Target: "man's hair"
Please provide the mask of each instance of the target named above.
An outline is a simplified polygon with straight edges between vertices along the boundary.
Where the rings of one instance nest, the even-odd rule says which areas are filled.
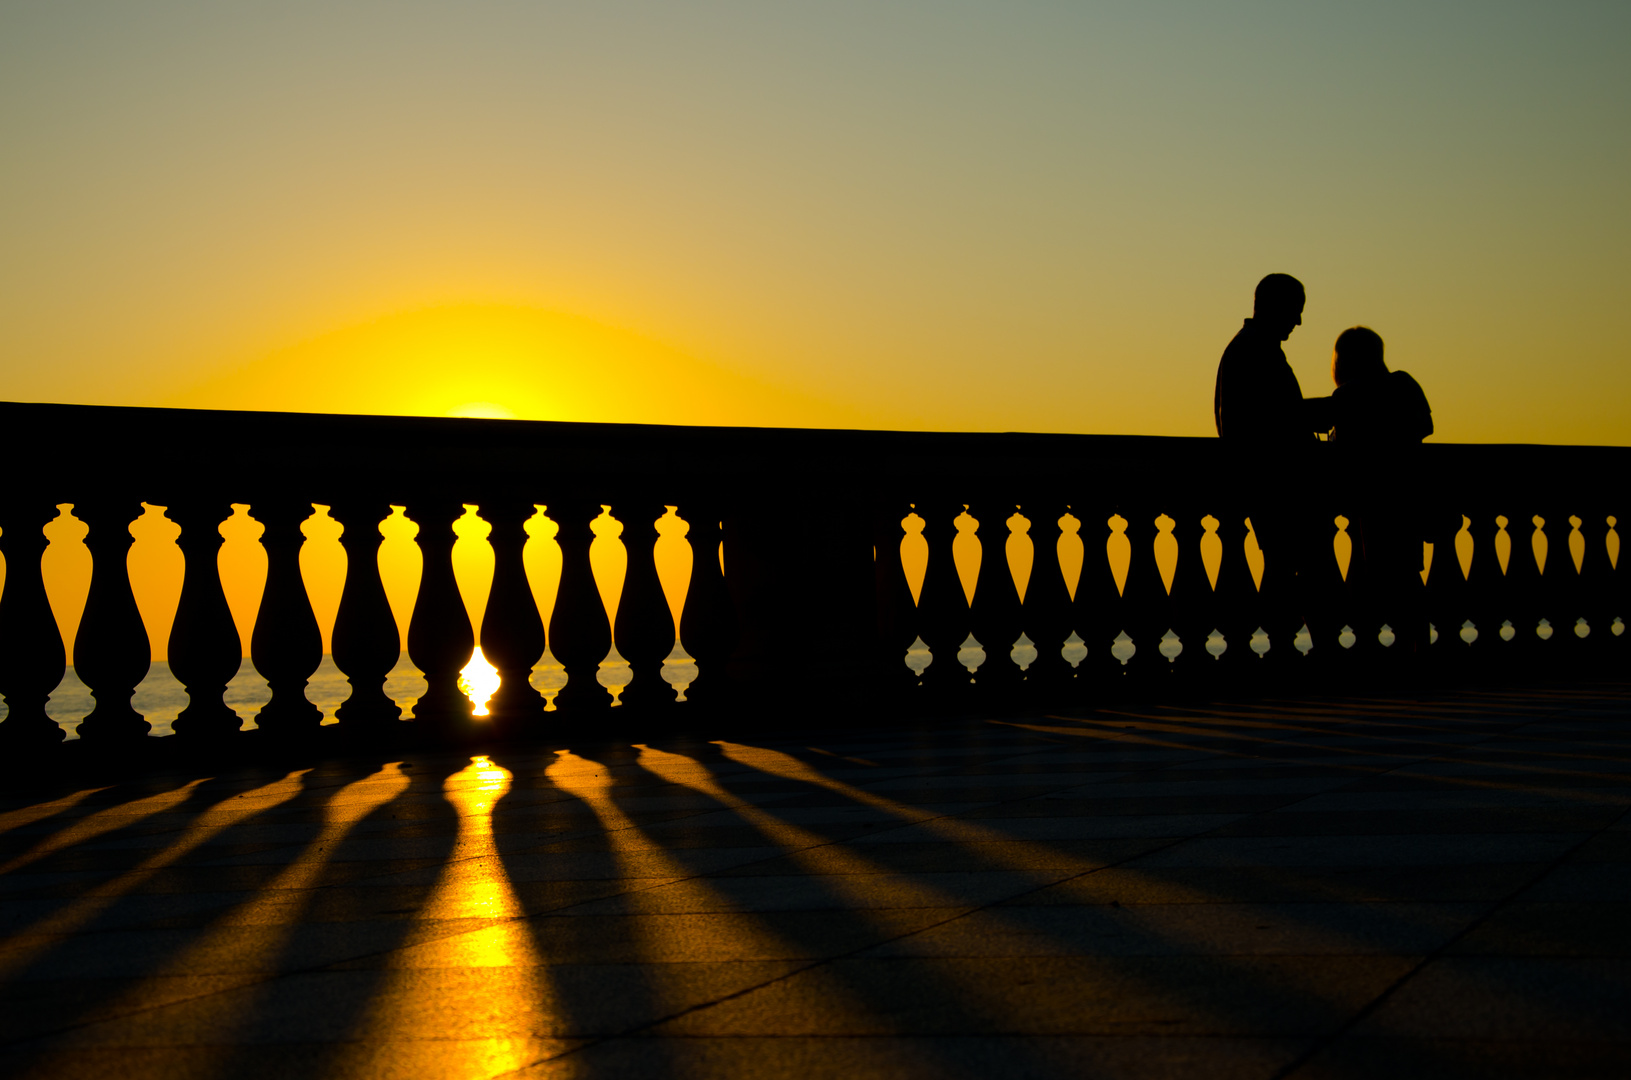
[[[1254,296],[1254,314],[1265,315],[1301,309],[1306,300],[1304,286],[1299,280],[1289,274],[1276,273],[1265,276],[1257,285]]]
[[[1356,326],[1342,332],[1336,340],[1333,362],[1333,377],[1338,386],[1359,379],[1388,372],[1384,359],[1384,341],[1375,331],[1363,326]]]

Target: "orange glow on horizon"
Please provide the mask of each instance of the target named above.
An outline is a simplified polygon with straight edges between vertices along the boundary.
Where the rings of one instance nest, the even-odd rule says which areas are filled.
[[[820,399],[732,372],[640,335],[577,316],[528,307],[494,304],[466,304],[434,307],[389,315],[315,337],[148,402],[179,407],[503,419],[774,426],[897,426],[901,420]]]

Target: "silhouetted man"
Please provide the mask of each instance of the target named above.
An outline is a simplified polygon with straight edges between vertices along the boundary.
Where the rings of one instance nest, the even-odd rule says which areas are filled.
[[[1302,283],[1288,274],[1269,274],[1256,287],[1253,317],[1248,318],[1226,349],[1219,364],[1214,395],[1214,417],[1219,436],[1241,448],[1277,453],[1304,453],[1321,426],[1318,415],[1326,398],[1306,402],[1295,374],[1285,357],[1282,344],[1301,323],[1306,298]]]
[[[1306,511],[1299,512],[1298,495],[1305,493],[1317,442],[1315,431],[1329,429],[1329,398],[1305,399],[1281,345],[1301,322],[1306,297],[1302,283],[1288,274],[1269,274],[1256,287],[1253,313],[1228,345],[1219,364],[1214,395],[1214,416],[1219,436],[1234,453],[1233,468],[1258,481],[1251,493],[1251,526],[1266,560],[1264,590],[1269,606],[1271,648],[1282,646],[1292,656],[1290,632],[1302,621],[1314,632],[1313,607],[1319,602],[1313,572],[1318,554],[1318,525]]]

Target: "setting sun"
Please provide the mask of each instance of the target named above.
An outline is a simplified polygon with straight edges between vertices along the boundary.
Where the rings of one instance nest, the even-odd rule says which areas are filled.
[[[490,402],[469,402],[449,410],[448,416],[457,418],[480,419],[514,419],[515,415],[513,411],[503,406]]]

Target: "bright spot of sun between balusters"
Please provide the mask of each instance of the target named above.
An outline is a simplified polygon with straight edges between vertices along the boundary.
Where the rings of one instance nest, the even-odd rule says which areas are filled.
[[[498,672],[485,658],[480,647],[476,647],[470,660],[460,673],[458,688],[472,703],[474,716],[488,716],[487,702],[500,686],[501,680]]]

